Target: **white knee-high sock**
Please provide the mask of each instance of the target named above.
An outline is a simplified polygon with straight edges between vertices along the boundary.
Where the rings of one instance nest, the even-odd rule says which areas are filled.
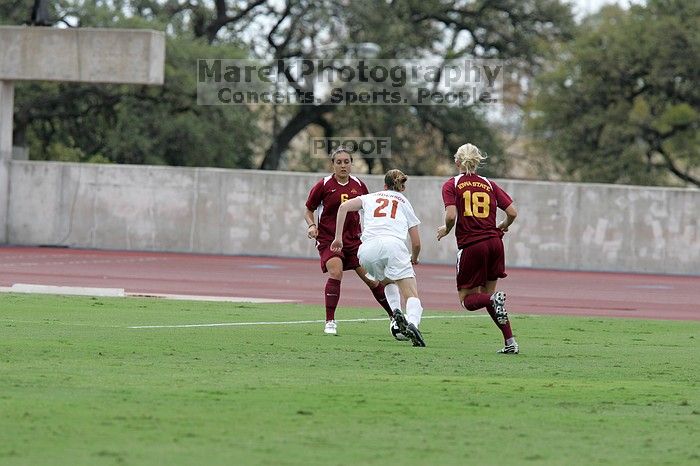
[[[407,299],[406,306],[406,317],[408,321],[418,327],[421,321],[422,314],[423,310],[421,302],[418,298],[411,297]]]
[[[401,302],[399,289],[396,284],[392,283],[385,285],[384,291],[387,301],[390,306],[392,310],[401,309]]]

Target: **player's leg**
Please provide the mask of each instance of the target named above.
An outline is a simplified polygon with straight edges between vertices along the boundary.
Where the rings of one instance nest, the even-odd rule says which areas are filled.
[[[482,292],[483,287],[472,287],[474,288],[463,289],[459,289],[459,297],[461,305],[467,310],[472,311],[476,311],[485,308],[490,314],[495,312],[491,299],[491,295]]]
[[[422,305],[418,297],[417,288],[415,277],[402,278],[395,281],[400,291],[402,297],[406,302],[406,316],[398,308],[394,313],[394,319],[401,333],[409,337],[415,346],[426,347],[424,338],[418,328],[421,318],[423,310]]]
[[[491,301],[493,305],[493,313],[490,309],[489,313],[496,326],[501,330],[504,340],[504,347],[498,352],[505,354],[519,354],[519,346],[513,334],[510,321],[505,306],[505,293],[496,291],[497,280],[491,280],[486,282],[485,291],[491,297]]]
[[[392,306],[393,310],[397,308],[407,311],[407,298],[418,298],[417,286],[415,278],[415,272],[411,263],[410,254],[404,242],[392,238],[385,241],[383,246],[385,265],[383,269],[384,276],[392,281],[395,285],[386,285],[385,292],[389,296],[387,289],[391,289],[390,293],[395,296],[398,294],[400,301],[400,306]],[[404,280],[411,278],[412,284]]]
[[[395,283],[388,283],[384,285],[384,292],[389,306],[392,311],[396,309],[403,309],[401,299],[400,291],[398,287]]]
[[[375,299],[382,307],[390,318],[393,316],[393,309],[388,299],[386,291],[386,286],[379,281],[370,279],[367,275],[367,271],[361,266],[357,267],[355,271],[360,278],[369,288]]]
[[[505,268],[505,255],[503,243],[500,239],[495,238],[489,241],[489,262],[485,287],[486,293],[490,295],[495,311],[494,315],[490,313],[492,319],[501,331],[504,339],[504,347],[498,352],[506,354],[519,354],[519,346],[514,337],[511,326],[511,320],[508,315],[505,304],[506,298],[506,294],[501,291],[497,291],[497,285],[498,279],[506,277]]]
[[[479,287],[468,289],[459,289],[460,300],[464,308],[470,311],[476,311],[485,307],[493,319],[499,326],[508,322],[507,314],[505,311],[505,293],[499,292],[489,294],[486,292],[481,292]]]
[[[368,286],[377,302],[380,304],[390,318],[393,316],[393,309],[387,298],[385,290],[385,285],[380,282],[384,278],[382,270],[374,270],[382,264],[379,261],[382,247],[380,241],[370,241],[361,245],[359,249],[349,250],[344,250],[346,270],[350,268],[354,269],[357,274],[364,283]],[[368,276],[368,272],[375,278],[373,280]]]
[[[387,263],[384,272],[385,277],[394,281],[399,289],[402,303],[406,311],[405,317],[401,310],[394,311],[394,319],[401,332],[410,338],[414,346],[425,346],[425,340],[418,329],[423,313],[423,307],[418,296],[418,285],[416,281],[416,275],[411,264],[411,256],[403,241],[388,239],[384,243]]]
[[[483,292],[489,294],[489,295],[493,294],[496,290],[497,280],[488,280],[485,285],[486,286],[482,287]]]
[[[337,325],[335,321],[335,314],[340,296],[341,283],[343,274],[343,263],[341,258],[337,256],[332,256],[325,263],[325,268],[327,269],[329,277],[326,283],[325,288],[326,321],[324,333],[333,335],[337,335]]]
[[[405,307],[408,321],[412,323],[418,327],[420,323],[423,309],[418,294],[416,277],[403,278],[405,279],[396,280],[396,284],[406,304]]]
[[[402,305],[401,296],[399,288],[393,281],[385,278],[383,281],[385,294],[388,302],[393,311],[390,323],[390,332],[396,340],[403,341],[409,340],[409,337],[401,331],[395,319],[396,311],[401,312],[403,308]]]
[[[487,280],[488,276],[506,275],[493,266],[490,256],[490,251],[494,248],[485,240],[464,250],[459,256],[457,279],[459,290],[459,299],[464,308],[470,311],[474,311],[485,308],[494,322],[502,332],[506,345],[500,352],[514,353],[518,352],[517,344],[513,338],[512,332],[505,308],[505,293],[495,292],[497,279]]]
[[[456,279],[460,303],[467,310],[474,311],[486,307],[490,304],[490,296],[482,292],[486,282],[486,268],[487,250],[484,246],[483,241],[459,250],[457,256],[457,274]]]
[[[400,291],[394,282],[385,276],[386,259],[384,256],[385,251],[381,244],[377,242],[372,241],[361,245],[358,256],[362,265],[371,276],[379,278],[385,294],[387,303],[389,307],[390,322],[389,326],[390,332],[394,338],[400,341],[410,340],[405,333],[401,331],[395,320],[394,315],[396,311],[400,312],[402,307]]]
[[[487,281],[483,292],[489,296],[490,296],[494,309],[494,313],[492,317],[498,326],[503,325],[509,321],[505,305],[506,297],[505,292],[496,292],[497,279]]]
[[[505,345],[498,353],[512,353],[517,354],[519,351],[518,345],[513,336],[509,320],[505,311],[505,293],[500,292],[496,292],[489,294],[489,291],[494,290],[495,286],[490,288],[488,284],[484,287],[477,287],[469,289],[460,289],[459,294],[461,303],[467,310],[474,311],[485,308],[492,319],[503,335]],[[486,291],[482,293],[482,289]]]
[[[418,346],[425,347],[425,342],[421,333],[418,329],[421,320],[423,309],[421,302],[418,295],[418,289],[414,270],[410,260],[410,254],[405,244],[401,241],[386,241],[385,246],[388,252],[387,259],[387,265],[385,269],[385,274],[387,278],[394,280],[399,289],[402,300],[405,304],[406,313],[405,318],[401,312],[395,312],[394,317],[398,325],[402,330],[412,341],[414,346]]]

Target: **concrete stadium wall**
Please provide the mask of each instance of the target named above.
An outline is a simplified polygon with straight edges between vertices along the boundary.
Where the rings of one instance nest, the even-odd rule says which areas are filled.
[[[9,161],[9,203],[7,219],[7,243],[19,245],[53,245],[105,249],[149,250],[239,255],[261,255],[317,258],[313,242],[307,239],[303,211],[308,190],[323,174],[148,166],[78,164],[54,162]],[[700,275],[700,191],[609,185],[497,180],[514,198],[521,214],[505,238],[508,266],[578,270],[684,274]],[[442,223],[443,208],[440,192],[444,177],[410,177],[407,194],[422,222],[423,262],[453,264],[456,250],[453,235],[439,243],[434,240],[435,228]],[[362,176],[371,190],[382,188],[382,177]]]
[[[165,34],[161,31],[125,29],[93,28],[48,28],[24,26],[1,26],[0,32],[0,79],[9,81],[20,80],[40,80],[109,83],[162,84],[164,79]]]

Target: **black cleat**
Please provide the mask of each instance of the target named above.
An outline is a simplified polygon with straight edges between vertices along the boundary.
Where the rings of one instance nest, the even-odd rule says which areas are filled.
[[[412,342],[414,346],[421,347],[425,347],[426,345],[421,333],[414,324],[408,322],[403,314],[399,309],[394,309],[394,320],[399,330],[402,334],[407,336]]]
[[[393,312],[393,319],[400,332],[405,335],[407,332],[406,328],[407,328],[408,323],[405,317],[400,309],[395,309]]]
[[[421,333],[415,325],[410,322],[407,327],[408,335],[412,342],[414,347],[425,347],[426,345]]]

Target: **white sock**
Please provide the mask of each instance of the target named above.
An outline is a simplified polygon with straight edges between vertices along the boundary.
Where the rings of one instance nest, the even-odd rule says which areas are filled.
[[[507,339],[505,343],[507,347],[508,346],[513,345],[515,343],[515,339],[516,338],[512,337],[508,339]]]
[[[392,310],[401,309],[401,302],[399,289],[396,284],[391,283],[384,286],[384,292],[388,303]]]
[[[422,314],[423,310],[421,303],[421,301],[417,298],[412,297],[407,299],[406,304],[406,317],[408,321],[418,327],[421,321]]]

